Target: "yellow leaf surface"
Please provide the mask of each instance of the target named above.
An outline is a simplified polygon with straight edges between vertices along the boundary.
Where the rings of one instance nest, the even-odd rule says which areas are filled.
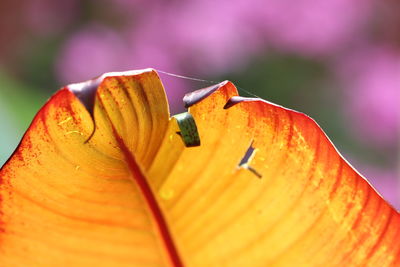
[[[196,124],[202,145],[195,147],[185,147],[176,119],[170,117],[163,87],[155,70],[147,70],[107,74],[85,83],[67,86],[56,93],[38,113],[16,151],[0,172],[0,266],[400,266],[400,218],[398,212],[385,202],[363,178],[341,157],[316,123],[303,114],[274,105],[263,100],[238,97],[233,83],[227,82],[189,94],[184,98]]]

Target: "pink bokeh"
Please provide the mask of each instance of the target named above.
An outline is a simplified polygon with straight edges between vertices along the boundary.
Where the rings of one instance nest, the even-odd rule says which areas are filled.
[[[349,123],[358,136],[362,137],[365,141],[369,141],[386,146],[390,146],[397,143],[400,131],[400,50],[396,50],[390,47],[383,46],[363,47],[348,54],[337,64],[337,71],[342,80],[344,85],[345,107]]]
[[[146,66],[155,64],[168,67],[172,64],[164,61],[172,61],[182,69],[188,67],[198,72],[225,72],[242,64],[258,54],[263,52],[270,46],[280,50],[309,55],[329,54],[335,52],[351,42],[356,32],[362,28],[369,17],[371,0],[363,1],[362,5],[356,0],[327,0],[322,2],[315,0],[301,0],[297,1],[277,0],[262,1],[258,0],[213,1],[209,0],[195,0],[183,2],[170,2],[166,4],[146,2],[144,7],[142,1],[132,1],[116,0],[108,2],[128,11],[123,14],[135,14],[127,19],[127,26],[122,30],[114,30],[114,34],[119,34],[132,54],[129,64]],[[74,56],[73,49],[68,46],[81,46],[80,42],[91,42],[86,38],[79,38],[81,41],[67,42],[61,54],[69,53],[67,57],[61,55],[62,60],[71,57],[75,60],[79,60],[80,53]],[[75,35],[83,35],[81,30],[70,37],[75,40]],[[123,53],[117,45],[114,49],[117,53]],[[172,67],[169,71],[179,70]],[[97,51],[86,51],[90,54]]]
[[[92,24],[75,33],[65,44],[62,52],[59,56],[56,67],[60,80],[65,84],[83,81],[97,76],[105,72],[114,71],[126,70],[130,66],[125,56],[129,50],[127,45],[120,35],[111,29],[102,25]]]
[[[110,70],[137,69],[151,67],[174,73],[199,76],[218,75],[241,68],[260,54],[265,54],[270,48],[307,56],[328,56],[352,43],[357,32],[362,28],[369,17],[371,0],[363,1],[362,6],[359,0],[301,0],[297,1],[279,0],[238,0],[230,1],[194,0],[182,2],[173,1],[168,3],[158,2],[115,0],[104,0],[111,6],[110,11],[120,10],[120,16],[124,17],[126,25],[117,29],[93,22],[73,33],[62,47],[56,64],[58,76],[63,83],[87,79]],[[173,90],[166,88],[171,98],[180,97],[184,91],[192,89],[183,81],[175,81]]]

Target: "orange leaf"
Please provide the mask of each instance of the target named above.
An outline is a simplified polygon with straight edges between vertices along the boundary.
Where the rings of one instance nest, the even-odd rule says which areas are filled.
[[[400,216],[338,153],[316,123],[303,114],[280,107],[262,100],[238,97],[234,85],[227,82],[189,94],[184,98],[195,123],[190,125],[190,136],[200,135],[201,146],[185,147],[181,121],[169,117],[168,106],[162,84],[154,70],[107,74],[86,83],[71,85],[57,92],[39,112],[15,153],[1,170],[0,249],[0,266],[270,266],[359,266],[399,266],[400,259]]]

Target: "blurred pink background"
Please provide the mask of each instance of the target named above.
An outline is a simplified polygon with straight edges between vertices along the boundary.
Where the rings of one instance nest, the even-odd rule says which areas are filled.
[[[396,207],[400,208],[399,160],[400,96],[400,2],[396,0],[263,0],[224,0],[220,1],[202,0],[174,1],[114,0],[67,0],[2,0],[0,4],[0,117],[2,121],[0,135],[0,163],[4,162],[15,147],[36,111],[55,90],[65,84],[86,80],[104,72],[151,67],[173,73],[218,81],[228,79],[247,90],[266,99],[306,113],[316,119],[346,158]],[[184,93],[208,85],[160,74],[167,90],[173,114],[184,109],[181,100]]]

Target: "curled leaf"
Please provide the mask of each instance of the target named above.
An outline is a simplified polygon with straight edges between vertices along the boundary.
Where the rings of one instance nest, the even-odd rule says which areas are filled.
[[[181,136],[183,141],[187,147],[200,146],[200,139],[195,121],[193,117],[189,112],[186,112],[173,116],[177,121],[180,131],[176,132]]]
[[[164,90],[156,71],[150,69],[141,71],[108,74],[86,84],[67,86],[56,93],[38,113],[13,156],[1,169],[0,246],[0,266],[323,266],[398,266],[400,262],[400,216],[340,155],[316,123],[305,115],[258,99],[239,98],[233,83],[226,82],[190,94],[184,98],[193,121],[182,128],[181,118],[170,118]],[[201,146],[185,147],[197,138],[192,133],[198,133]],[[262,175],[260,180],[251,169]]]

